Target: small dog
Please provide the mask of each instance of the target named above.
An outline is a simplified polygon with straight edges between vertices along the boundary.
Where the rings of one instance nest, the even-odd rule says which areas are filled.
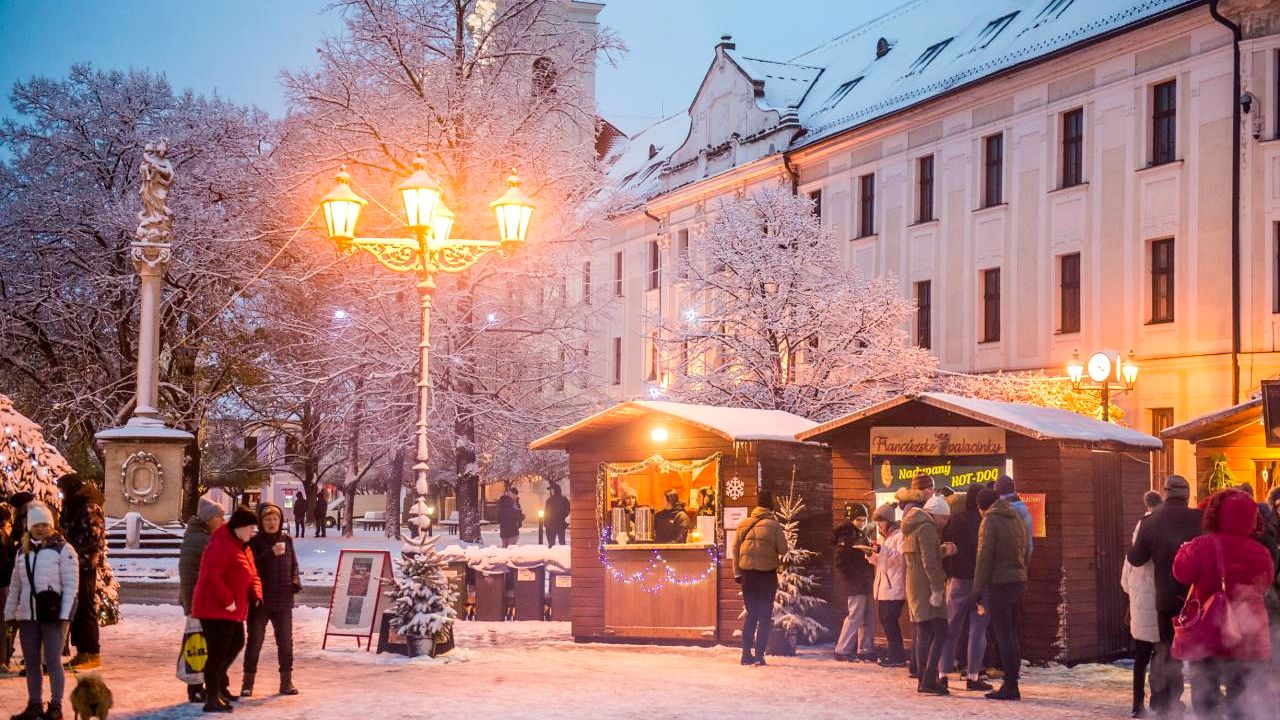
[[[94,718],[101,720],[107,720],[109,710],[113,703],[112,693],[97,673],[86,673],[77,675],[77,683],[70,695],[70,701],[74,714],[75,720],[90,720]]]

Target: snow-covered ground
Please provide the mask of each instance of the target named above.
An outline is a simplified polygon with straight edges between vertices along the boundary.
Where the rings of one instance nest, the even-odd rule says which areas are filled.
[[[319,649],[326,610],[302,608],[295,614],[297,654],[295,680],[302,695],[287,698],[274,695],[274,646],[268,638],[257,686],[265,695],[240,702],[233,717],[310,720],[356,718],[372,720],[433,717],[479,720],[611,718],[727,718],[866,720],[933,718],[1034,718],[1038,720],[1127,717],[1130,675],[1123,669],[1103,665],[1025,670],[1022,703],[985,701],[979,693],[958,692],[949,698],[919,696],[903,670],[831,662],[830,647],[804,651],[796,658],[770,658],[770,667],[740,667],[734,648],[683,648],[572,643],[567,623],[457,623],[458,649],[438,659],[411,659],[356,651],[353,640],[336,639],[325,652]],[[182,616],[177,606],[128,606],[123,607],[124,623],[104,629],[104,677],[117,699],[111,718],[200,718],[199,707],[183,703],[186,694],[174,675]],[[0,678],[0,711],[16,712],[25,700],[23,679]],[[239,661],[232,671],[233,684],[240,681]]]
[[[331,530],[326,538],[307,537],[294,539],[304,585],[332,586],[340,552],[344,548],[391,551],[397,558],[402,546],[400,541],[386,538],[382,531],[357,530],[352,538],[342,538],[337,530]],[[133,558],[121,553],[113,553],[109,558],[118,579],[131,582],[147,582],[176,583],[178,578],[178,558]],[[522,553],[537,552],[539,548],[536,526],[522,530],[519,547]],[[458,536],[438,535],[437,549],[443,551],[458,544]],[[482,533],[485,547],[495,548],[500,546],[497,530]],[[568,551],[566,547],[558,547],[552,554],[568,565]]]

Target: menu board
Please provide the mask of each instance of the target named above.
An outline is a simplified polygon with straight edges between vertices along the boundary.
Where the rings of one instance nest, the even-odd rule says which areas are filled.
[[[389,551],[343,549],[340,554],[325,631],[325,641],[329,635],[371,638],[375,630],[377,619],[386,603],[386,593],[392,586],[392,565]]]

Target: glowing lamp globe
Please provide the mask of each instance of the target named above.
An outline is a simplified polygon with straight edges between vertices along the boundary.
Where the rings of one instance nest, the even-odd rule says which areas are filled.
[[[494,209],[499,227],[499,236],[505,251],[510,252],[518,248],[526,239],[530,218],[536,206],[519,187],[520,181],[514,169],[508,179],[508,189],[499,199],[490,203],[490,207]]]
[[[1082,380],[1085,368],[1083,363],[1080,361],[1078,353],[1074,353],[1072,359],[1067,365],[1067,371],[1070,379],[1074,386],[1078,387]]]
[[[1136,384],[1139,372],[1139,367],[1134,359],[1132,351],[1130,352],[1127,360],[1123,362],[1122,372],[1123,374],[1123,381],[1126,386],[1132,389]]]
[[[440,198],[441,192],[439,185],[431,178],[426,169],[426,160],[418,156],[413,162],[415,170],[409,177],[398,185],[397,189],[401,194],[406,213],[407,225],[414,230],[425,230],[431,227],[432,215]]]
[[[650,435],[652,441],[656,443],[663,443],[667,441],[669,437],[669,434],[667,429],[663,427],[656,427],[651,430]]]
[[[455,222],[455,215],[442,201],[437,203],[431,218],[432,241],[437,244],[444,244],[449,240],[452,229]]]
[[[329,236],[344,250],[350,246],[350,242],[355,236],[357,220],[363,207],[368,203],[353,192],[350,186],[351,177],[344,168],[336,175],[336,184],[321,201]]]

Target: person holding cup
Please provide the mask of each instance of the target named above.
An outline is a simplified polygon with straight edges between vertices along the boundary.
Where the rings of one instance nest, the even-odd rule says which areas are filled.
[[[280,678],[279,695],[295,695],[299,693],[292,681],[293,658],[292,635],[292,613],[295,595],[301,590],[299,567],[292,539],[284,529],[283,512],[275,503],[263,502],[258,509],[258,533],[249,543],[262,582],[263,602],[250,611],[248,619],[248,635],[244,664],[244,672],[241,696],[252,697],[256,672],[268,622],[271,624],[277,648]]]

